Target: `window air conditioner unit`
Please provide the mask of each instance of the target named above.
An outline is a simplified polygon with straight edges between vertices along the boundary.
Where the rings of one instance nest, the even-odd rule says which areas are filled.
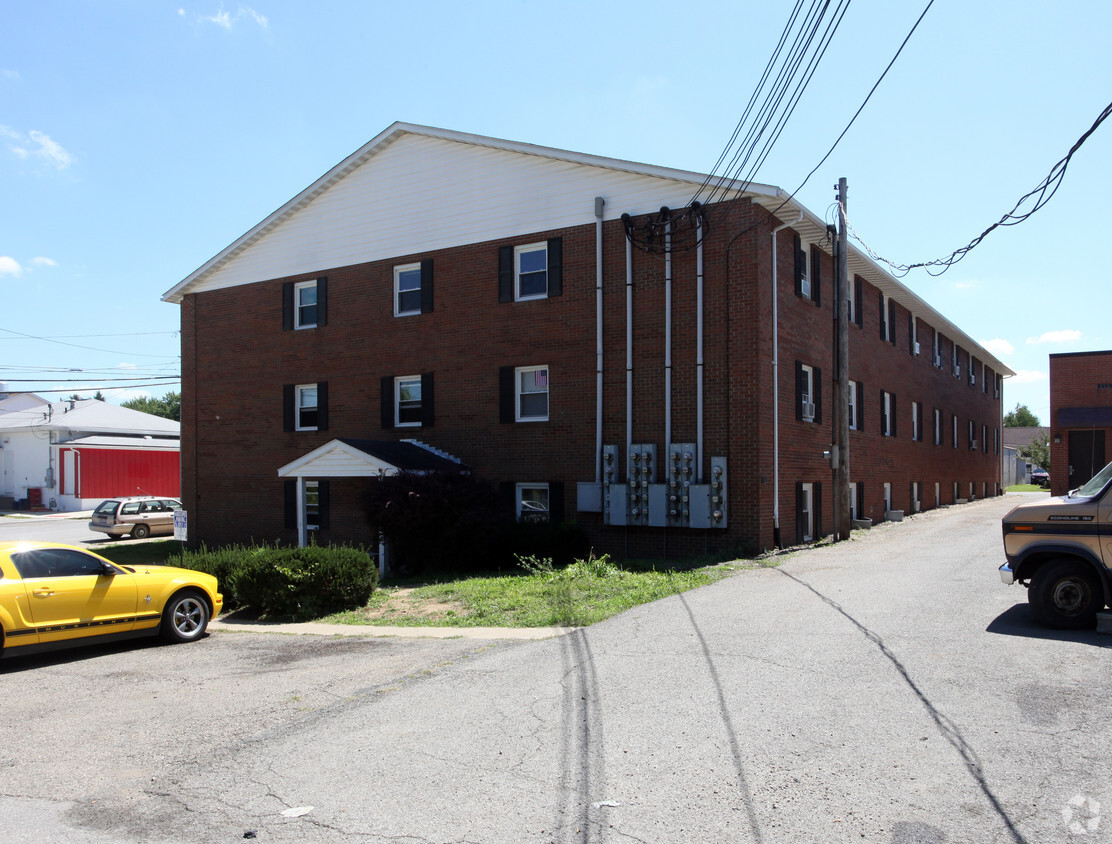
[[[809,278],[805,276],[801,280],[801,291],[803,296],[809,298],[811,295],[811,287],[810,283]]]
[[[941,354],[936,352],[934,356],[934,367],[941,369],[943,364],[942,363],[942,359]]]
[[[970,451],[974,451],[978,450],[979,446],[979,441],[975,439],[970,441]]]
[[[805,421],[813,421],[815,417],[815,407],[814,403],[806,400],[804,400],[802,406],[802,414]]]
[[[921,348],[919,342],[914,342],[913,347],[913,353],[916,357],[920,355]]]
[[[952,371],[953,377],[960,377],[960,365],[954,363],[952,367]]]
[[[976,385],[976,376],[974,372],[970,370],[969,377],[969,381],[970,385]]]

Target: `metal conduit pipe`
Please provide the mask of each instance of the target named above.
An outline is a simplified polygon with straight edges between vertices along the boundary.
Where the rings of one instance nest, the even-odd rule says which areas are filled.
[[[626,384],[626,451],[627,459],[631,450],[633,433],[633,303],[632,242],[627,230],[626,243]]]
[[[663,206],[660,213],[665,222],[665,365],[665,449],[670,448],[672,442],[671,429],[671,386],[672,364],[672,276],[671,243],[671,223],[669,209]]]
[[[774,547],[782,548],[779,517],[780,498],[779,491],[779,392],[778,369],[778,282],[777,235],[780,230],[799,223],[804,218],[801,210],[797,220],[791,223],[786,223],[774,228],[771,234],[772,252],[772,361],[773,387],[773,426],[774,494],[773,503]]]
[[[696,206],[697,217],[696,222],[697,250],[697,358],[696,362],[697,388],[696,475],[698,484],[703,483],[704,475],[703,466],[704,412],[704,279],[702,229],[702,219]]]
[[[600,484],[602,480],[603,417],[603,213],[605,202],[603,197],[595,197],[594,206],[596,222],[596,449],[595,453],[596,473],[595,481]]]

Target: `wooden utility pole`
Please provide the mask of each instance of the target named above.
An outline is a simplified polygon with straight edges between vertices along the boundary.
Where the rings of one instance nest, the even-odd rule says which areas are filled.
[[[848,237],[846,215],[847,180],[843,176],[838,183],[838,243],[836,269],[838,298],[837,307],[838,330],[837,367],[838,422],[837,443],[836,536],[837,540],[848,540],[851,534],[849,419],[850,396],[849,371],[849,310],[853,287],[848,272]]]

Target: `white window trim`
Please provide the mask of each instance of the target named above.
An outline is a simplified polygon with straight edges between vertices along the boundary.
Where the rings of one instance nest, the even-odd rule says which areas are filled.
[[[319,481],[313,480],[304,480],[302,487],[302,502],[303,526],[306,531],[315,531],[319,530],[320,509],[319,488]],[[310,525],[309,520],[310,513],[309,506],[310,487],[317,496],[317,515],[318,525]]]
[[[883,294],[881,320],[884,329],[884,340],[890,343],[893,341],[894,329],[892,322],[889,318],[890,314],[890,298],[887,294]]]
[[[859,519],[860,515],[857,512],[858,495],[857,490],[858,485],[856,481],[849,484],[849,502],[851,521]]]
[[[943,436],[943,415],[940,409],[934,408],[934,443],[937,447],[942,444]]]
[[[404,422],[400,421],[401,415],[401,387],[404,382],[417,382],[419,389],[421,386],[421,375],[412,375],[410,376],[397,376],[394,380],[394,411],[395,427],[399,428],[404,427],[421,427],[421,421],[411,422]],[[424,397],[422,393],[422,402],[424,401]]]
[[[802,418],[804,422],[814,422],[815,418],[814,385],[814,372],[813,367],[805,364],[801,364],[801,368],[806,376],[807,382],[807,387],[800,399],[801,403]]]
[[[548,365],[536,365],[538,366],[519,367],[515,368],[514,379],[515,422],[548,422],[550,413],[546,412],[543,416],[522,416],[522,399],[521,379],[522,373],[541,371],[550,372]],[[544,393],[546,397],[546,408],[550,411],[550,383],[545,386]]]
[[[809,300],[813,298],[812,294],[811,277],[812,270],[811,265],[811,245],[801,241],[801,247],[803,254],[803,271],[800,286],[801,296]]]
[[[849,411],[849,430],[858,430],[859,409],[857,407],[857,381],[849,380],[849,397],[848,401]]]
[[[919,403],[914,401],[911,402],[912,424],[912,437],[913,441],[920,441],[921,437],[921,433],[919,430]]]
[[[885,509],[886,512],[892,510],[892,489],[890,481],[883,483],[883,497]]]
[[[893,423],[891,403],[892,394],[884,390],[882,404],[882,435],[888,438],[892,436]]]
[[[523,492],[533,490],[542,490],[548,499],[548,509],[544,511],[544,521],[551,521],[551,493],[549,483],[527,483],[517,483],[515,495],[516,517],[518,521],[522,521],[522,516]],[[538,514],[541,511],[531,511]]]
[[[420,263],[411,263],[413,264],[399,265],[394,267],[394,317],[414,315],[419,315],[421,311],[420,303],[416,309],[402,311],[400,308],[400,296],[402,292],[400,288],[400,281],[401,274],[412,271],[417,271],[419,276],[421,267]],[[417,289],[418,293],[421,289],[419,282]]]
[[[318,425],[307,426],[303,426],[301,420],[302,410],[311,408],[315,410],[319,413],[319,391],[317,394],[317,400],[315,404],[311,405],[302,405],[302,396],[304,392],[311,389],[316,392],[318,389],[318,383],[304,384],[295,386],[294,395],[294,406],[295,430],[300,431],[313,431],[318,430]]]
[[[957,416],[955,413],[952,417],[952,447],[957,450],[958,447],[958,421]]]
[[[802,492],[802,515],[804,518],[803,541],[808,542],[812,541],[814,537],[813,496],[813,484],[809,483],[803,483],[801,488]]]
[[[294,329],[298,330],[318,327],[319,322],[319,309],[320,305],[318,284],[316,280],[294,283],[293,293]],[[300,302],[300,297],[301,291],[311,288],[317,291],[318,298],[316,306],[318,310],[318,320],[310,323],[301,321],[301,314],[302,308]]]
[[[548,267],[548,245],[547,240],[535,243],[515,246],[514,251],[514,301],[525,301],[548,298],[548,291],[549,287],[547,275]],[[521,295],[521,255],[525,253],[544,250],[545,256],[546,278],[544,293]]]

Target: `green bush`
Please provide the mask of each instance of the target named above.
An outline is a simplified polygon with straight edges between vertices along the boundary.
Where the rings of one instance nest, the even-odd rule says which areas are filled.
[[[214,550],[184,551],[181,563],[184,567],[209,573],[217,577],[227,608],[249,607],[265,613],[302,621],[366,605],[377,583],[377,570],[371,557],[362,549],[340,546],[285,547],[275,546],[232,546]]]

